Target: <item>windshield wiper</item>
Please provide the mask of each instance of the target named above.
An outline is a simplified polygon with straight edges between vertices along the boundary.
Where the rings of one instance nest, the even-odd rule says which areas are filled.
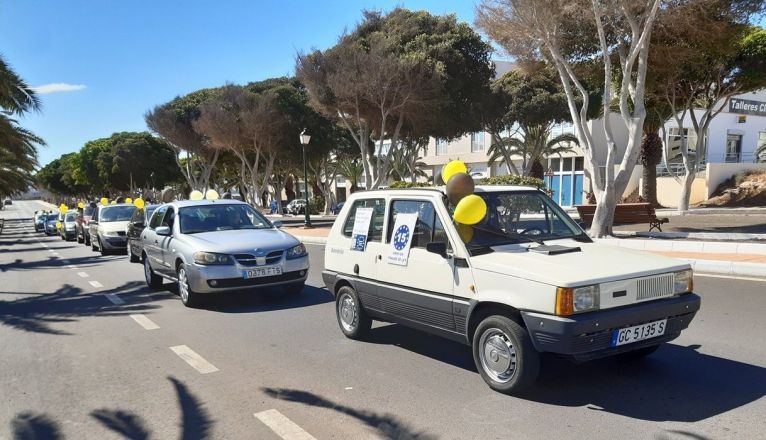
[[[545,245],[544,241],[527,236],[517,233],[511,233],[482,228],[476,226],[472,226],[476,229],[480,231],[489,233],[497,236],[515,238],[521,239],[530,242],[536,243],[540,245]]]

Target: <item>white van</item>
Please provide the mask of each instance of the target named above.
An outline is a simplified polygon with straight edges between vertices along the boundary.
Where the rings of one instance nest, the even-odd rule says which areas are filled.
[[[661,256],[594,243],[574,221],[542,191],[530,187],[508,186],[476,186],[475,193],[487,203],[486,216],[474,226],[454,224],[445,193],[440,188],[378,190],[356,193],[348,199],[329,235],[325,252],[324,282],[335,298],[337,319],[342,332],[349,338],[361,339],[370,331],[372,319],[394,322],[472,345],[476,368],[490,387],[503,393],[515,393],[535,382],[538,374],[541,352],[557,353],[582,361],[614,355],[636,359],[653,353],[659,345],[677,337],[689,324],[700,307],[700,299],[693,291],[692,272],[688,264]]]

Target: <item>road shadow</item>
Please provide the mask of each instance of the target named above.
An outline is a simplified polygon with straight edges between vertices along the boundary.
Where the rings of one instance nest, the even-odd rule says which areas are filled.
[[[392,414],[382,414],[367,410],[360,410],[346,406],[310,392],[296,389],[264,387],[260,389],[271,397],[280,400],[299,403],[310,406],[328,409],[350,416],[364,423],[375,430],[379,436],[386,439],[401,440],[425,440],[436,439],[437,436],[416,430]]]
[[[97,254],[91,256],[79,257],[71,257],[65,258],[57,256],[51,255],[44,259],[26,261],[20,258],[13,259],[14,261],[0,265],[0,272],[19,271],[24,271],[59,268],[69,265],[75,265],[81,268],[96,266],[106,261],[110,261],[110,257],[105,257]],[[63,260],[67,260],[66,264]]]
[[[595,411],[602,411],[641,420],[654,421],[695,422],[719,415],[762,398],[766,393],[766,368],[701,353],[698,344],[686,347],[673,344],[664,344],[655,354],[647,358],[629,363],[610,358],[583,364],[574,364],[558,358],[546,358],[537,385],[521,398],[550,405],[573,407],[585,406]]]
[[[265,312],[310,307],[333,301],[332,297],[326,289],[307,285],[300,294],[288,294],[279,288],[268,288],[249,291],[221,293],[203,296],[201,307],[210,311],[224,313],[250,313]],[[167,291],[177,294],[177,285],[173,283],[164,285]]]
[[[172,385],[180,411],[179,430],[179,440],[206,440],[212,438],[212,429],[215,422],[209,415],[200,398],[191,392],[185,384],[172,376],[166,377]],[[141,416],[136,413],[123,409],[115,409],[101,408],[91,412],[90,416],[107,429],[117,434],[122,438],[133,440],[147,440],[152,438],[151,431]],[[57,440],[65,438],[61,432],[59,425],[52,417],[45,413],[23,412],[16,415],[11,422],[12,439],[17,440]]]
[[[377,327],[372,328],[364,342],[378,344],[396,346],[417,354],[446,363],[465,370],[473,372],[477,372],[472,355],[471,348],[464,344],[436,336],[397,324],[383,324]]]
[[[53,335],[69,335],[73,334],[52,325],[73,322],[85,317],[102,317],[119,316],[149,311],[159,306],[148,304],[153,299],[140,282],[130,282],[116,288],[88,293],[79,288],[69,284],[65,284],[52,293],[22,292],[0,291],[0,295],[24,295],[19,299],[5,300],[0,296],[0,324],[22,331]],[[111,303],[103,294],[118,294],[129,303],[118,306]]]

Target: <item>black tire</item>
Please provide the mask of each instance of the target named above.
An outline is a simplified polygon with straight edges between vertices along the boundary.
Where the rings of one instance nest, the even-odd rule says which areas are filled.
[[[193,291],[188,282],[188,276],[184,264],[179,264],[177,268],[177,275],[179,295],[183,303],[186,307],[195,308],[199,306],[201,302],[200,299],[200,294]]]
[[[539,354],[535,349],[525,328],[509,318],[501,315],[491,315],[480,322],[473,336],[472,346],[474,359],[477,369],[486,383],[494,390],[506,394],[517,394],[532,385],[538,377],[540,363]]]
[[[84,238],[82,237],[78,234],[76,234],[76,242],[80,244],[84,242]]]
[[[283,286],[284,291],[287,295],[291,296],[295,296],[301,293],[305,287],[305,283],[301,281],[301,283],[290,284]]]
[[[84,245],[87,246],[91,246],[90,235],[88,234],[84,234]]]
[[[99,251],[99,247],[97,245],[98,242],[99,244],[101,243],[93,240],[91,240],[90,243],[92,251],[97,252]]]
[[[616,357],[618,360],[628,362],[641,360],[653,354],[660,346],[660,344],[649,346],[630,351],[619,354]]]
[[[148,287],[152,289],[157,290],[161,288],[163,284],[163,278],[156,274],[150,266],[148,259],[148,257],[144,256],[143,260],[145,279]]]
[[[339,289],[336,299],[336,315],[339,326],[344,335],[349,338],[359,340],[364,339],[368,334],[371,328],[372,320],[363,307],[355,290],[349,286],[344,286]]]
[[[126,252],[128,256],[131,263],[136,263],[140,261],[140,258],[137,256],[132,252],[132,248],[129,241],[128,240]]]

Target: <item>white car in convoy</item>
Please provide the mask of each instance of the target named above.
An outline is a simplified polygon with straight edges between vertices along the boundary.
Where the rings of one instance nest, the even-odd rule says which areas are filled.
[[[112,250],[119,250],[124,251],[127,247],[127,238],[126,233],[129,222],[134,212],[137,208],[131,204],[116,204],[114,205],[99,205],[94,212],[93,216],[88,225],[91,246],[93,251],[99,251],[103,255]]]
[[[472,345],[476,367],[487,384],[495,390],[513,395],[536,381],[542,352],[556,353],[581,361],[616,355],[626,358],[639,358],[653,353],[662,343],[672,340],[686,329],[700,307],[700,297],[694,294],[691,266],[676,259],[594,243],[582,229],[542,191],[527,187],[504,186],[478,186],[474,192],[488,205],[485,217],[472,227],[453,223],[446,196],[440,189],[377,190],[352,194],[329,233],[325,254],[324,282],[335,298],[337,319],[342,332],[351,339],[363,338],[370,330],[372,319],[394,322]],[[399,214],[410,221],[411,228],[396,219]]]

